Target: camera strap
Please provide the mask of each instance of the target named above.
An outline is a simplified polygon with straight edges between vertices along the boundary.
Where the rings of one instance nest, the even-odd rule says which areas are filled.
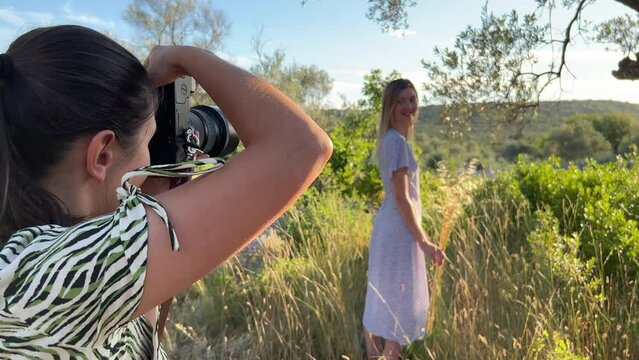
[[[184,132],[185,139],[186,141],[184,147],[185,152],[186,162],[195,161],[199,155],[204,153],[200,148],[200,139],[199,132],[192,127],[188,127]],[[170,190],[184,184],[191,178],[189,177],[179,177],[171,179]]]
[[[200,149],[200,141],[199,132],[191,127],[188,127],[185,132],[185,138],[186,142],[185,147],[186,161],[192,161],[196,160],[198,155],[204,153]],[[166,323],[173,302],[175,298],[173,297],[161,304],[158,319],[158,338],[161,343]],[[171,182],[171,188],[177,187],[187,182],[191,177],[179,177],[177,178],[173,178]]]

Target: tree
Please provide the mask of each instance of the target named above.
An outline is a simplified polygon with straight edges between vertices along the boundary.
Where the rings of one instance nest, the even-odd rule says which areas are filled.
[[[189,44],[210,50],[217,50],[221,45],[230,28],[230,23],[224,11],[213,8],[211,0],[134,0],[127,8],[124,14],[124,19],[135,28],[139,30],[140,42],[148,51],[156,45],[166,45]]]
[[[360,101],[360,106],[366,108],[370,111],[377,113],[381,113],[383,92],[386,85],[391,81],[401,78],[401,74],[395,70],[386,76],[382,75],[381,69],[372,69],[370,73],[364,76],[364,83],[362,93],[364,95],[364,99]]]
[[[315,65],[299,65],[294,62],[288,65],[285,64],[286,55],[282,49],[277,49],[269,54],[264,51],[264,43],[262,39],[263,29],[252,38],[252,44],[258,58],[257,63],[252,66],[250,71],[268,81],[283,92],[298,104],[308,110],[316,110],[322,107],[326,98],[330,92],[332,88],[333,81],[326,71],[319,68]]]
[[[537,25],[537,18],[534,14],[521,17],[514,11],[503,16],[495,16],[484,7],[481,18],[483,24],[478,28],[469,27],[458,35],[453,49],[445,48],[435,48],[434,52],[439,61],[428,62],[422,61],[423,66],[428,72],[430,80],[425,86],[433,101],[443,103],[441,119],[456,128],[468,128],[472,118],[481,115],[496,127],[512,127],[517,134],[528,121],[539,103],[539,95],[544,86],[538,74],[523,71],[528,65],[536,61],[535,53],[539,48],[539,36],[548,28]]]
[[[536,147],[534,145],[522,142],[510,142],[505,145],[501,151],[500,156],[504,158],[507,161],[511,163],[516,161],[519,155],[523,154],[527,155],[531,159],[539,159],[542,157],[541,151]]]
[[[594,129],[598,132],[610,143],[612,150],[615,155],[623,153],[621,146],[622,141],[626,140],[637,133],[638,127],[638,122],[632,115],[628,114],[613,112],[608,113],[580,114],[573,115],[564,120],[568,122],[583,121],[592,123]]]
[[[597,34],[594,39],[616,45],[627,54],[619,63],[619,69],[613,72],[614,76],[620,79],[628,79],[632,80],[639,79],[639,40],[637,26],[639,22],[639,0],[613,0],[626,6],[636,16],[627,15],[615,18],[593,27]],[[581,16],[584,9],[588,6],[598,1],[611,1],[609,0],[564,0],[560,2],[556,0],[534,0],[540,11],[548,10],[549,16],[546,23],[552,23],[552,10],[559,6],[572,10],[574,15],[566,26],[563,33],[564,37],[558,40],[550,38],[550,43],[559,43],[561,47],[561,59],[558,65],[549,71],[559,76],[565,67],[565,53],[573,37],[574,26],[584,30],[588,24],[582,23]],[[390,29],[404,29],[408,27],[407,17],[409,7],[413,7],[417,4],[417,0],[369,0],[369,9],[368,18],[379,23],[382,30],[386,31]],[[635,58],[631,59],[629,55],[634,53]]]
[[[328,165],[320,177],[318,186],[324,189],[340,191],[345,196],[362,198],[368,205],[376,207],[380,205],[383,198],[383,186],[375,158],[377,135],[377,124],[381,107],[382,94],[387,81],[402,77],[398,72],[394,71],[384,77],[380,69],[374,69],[364,77],[364,85],[362,91],[365,99],[341,112],[342,122],[329,133],[334,145],[334,151]]]
[[[402,29],[408,28],[408,8],[416,6],[417,2],[416,0],[367,0],[369,7],[365,17],[380,24],[383,31]],[[303,5],[309,0],[300,0],[301,4]]]
[[[566,54],[576,35],[583,35],[590,29],[595,34],[589,40],[606,43],[622,50],[626,55],[618,64],[618,69],[611,73],[617,78],[631,80],[639,79],[639,0],[613,0],[628,7],[630,14],[610,20],[598,25],[582,19],[584,9],[596,2],[609,0],[530,0],[539,7],[531,14],[519,14],[514,11],[506,15],[496,16],[485,7],[482,13],[482,23],[478,28],[469,27],[458,35],[453,48],[435,49],[435,56],[439,61],[423,61],[424,66],[433,80],[425,85],[435,100],[445,104],[444,120],[467,127],[470,119],[480,113],[491,117],[497,125],[513,126],[518,131],[535,115],[539,97],[549,84],[558,79],[567,72]],[[376,15],[368,17],[380,24],[382,30],[406,28],[408,9],[418,1],[384,0],[369,0],[369,12]],[[558,34],[555,30],[558,24],[554,10],[560,7],[573,13],[567,24],[559,25],[563,30]],[[550,49],[554,55],[551,65],[541,69],[535,53],[542,49]]]
[[[134,0],[126,9],[123,18],[130,24],[138,30],[139,42],[137,46],[128,45],[127,48],[134,48],[134,52],[139,58],[144,58],[152,48],[158,45],[191,45],[213,51],[219,49],[230,29],[230,22],[225,12],[219,9],[213,8],[211,0]],[[211,98],[199,87],[192,97],[192,104],[204,104],[212,102]],[[146,49],[142,54],[139,50],[140,48]]]
[[[594,117],[592,121],[594,128],[604,136],[611,145],[613,151],[616,155],[620,153],[620,145],[623,139],[632,135],[633,132],[636,132],[637,120],[632,116],[628,114],[618,113],[605,113]]]
[[[603,159],[611,156],[611,145],[602,134],[596,131],[591,121],[587,119],[577,117],[577,118],[567,118],[561,128],[549,134],[544,144],[544,149],[547,155],[555,155],[567,161],[581,161],[588,158]]]

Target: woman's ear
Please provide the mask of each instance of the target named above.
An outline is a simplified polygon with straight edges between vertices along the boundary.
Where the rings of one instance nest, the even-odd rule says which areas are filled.
[[[109,130],[103,130],[94,135],[89,141],[86,153],[86,170],[88,175],[99,182],[103,182],[106,178],[108,169],[113,165],[117,149],[118,141],[113,131]]]

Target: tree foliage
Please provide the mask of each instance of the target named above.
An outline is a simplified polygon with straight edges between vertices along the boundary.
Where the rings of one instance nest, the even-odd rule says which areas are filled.
[[[566,55],[576,35],[592,30],[597,34],[590,39],[616,46],[627,54],[612,74],[619,79],[639,79],[639,42],[638,29],[639,0],[613,0],[626,6],[631,14],[613,19],[597,25],[583,19],[584,9],[599,1],[612,2],[608,0],[530,0],[538,8],[530,14],[519,14],[515,11],[500,16],[492,15],[485,6],[481,15],[482,24],[478,27],[469,27],[458,35],[452,49],[435,49],[436,61],[423,61],[424,66],[433,80],[426,85],[433,98],[447,105],[443,120],[467,129],[470,119],[477,113],[489,114],[497,126],[513,126],[516,133],[535,113],[540,95],[548,85],[568,72]],[[369,18],[378,23],[383,30],[404,28],[408,26],[407,19],[409,8],[416,5],[417,1],[369,0]],[[549,66],[541,68],[535,53],[543,48],[552,52],[552,60]],[[567,23],[559,23],[555,15],[557,7],[573,14]],[[558,34],[556,28],[562,29]]]
[[[635,51],[639,48],[639,13],[632,17],[629,13],[625,15],[611,19],[600,24],[596,28],[596,35],[595,39],[603,43],[613,45],[614,49],[619,50],[627,54],[629,54]]]
[[[262,39],[262,29],[252,40],[252,44],[257,57],[257,62],[251,67],[250,71],[268,81],[288,96],[298,104],[308,110],[314,110],[322,107],[333,86],[333,80],[325,70],[319,68],[315,65],[299,65],[294,62],[286,65],[286,53],[281,49],[276,49],[271,53],[267,53],[264,49],[264,42]]]
[[[559,156],[562,160],[569,161],[582,161],[588,158],[603,159],[611,155],[612,149],[611,145],[601,133],[597,131],[590,120],[580,117],[567,118],[561,128],[551,133],[544,143],[544,150],[549,155]]]
[[[366,16],[369,19],[379,23],[383,31],[403,29],[408,28],[408,8],[413,7],[418,3],[414,0],[368,0],[369,8]]]
[[[284,62],[286,57],[283,50],[279,49],[270,54],[261,53],[256,64],[251,67],[251,72],[267,80],[287,95],[297,103],[306,108],[312,107],[316,108],[322,105],[326,97],[331,92],[333,80],[326,71],[319,68],[315,65],[299,65],[295,63],[287,64]]]
[[[519,128],[528,120],[531,113],[529,109],[537,107],[539,100],[539,94],[543,85],[539,83],[540,75],[525,70],[538,62],[534,51],[539,49],[540,35],[547,31],[547,26],[538,26],[536,15],[519,16],[515,11],[502,16],[495,16],[484,7],[481,27],[475,28],[470,26],[457,36],[454,47],[441,49],[436,47],[434,51],[438,61],[423,61],[423,66],[428,72],[430,80],[425,86],[433,100],[444,105],[441,116],[444,121],[453,125],[468,125],[471,118],[480,114],[489,118],[497,126],[515,126]]]
[[[372,69],[370,73],[364,76],[364,82],[362,92],[364,99],[360,101],[360,106],[369,110],[375,113],[381,113],[383,92],[386,85],[391,81],[401,78],[401,74],[395,70],[391,71],[391,73],[385,76],[383,76],[381,69]]]
[[[219,9],[214,8],[211,0],[134,0],[127,8],[124,15],[126,21],[139,31],[141,44],[148,50],[157,45],[184,45],[189,44],[210,50],[217,50],[221,45],[230,28],[230,22],[225,12]]]
[[[379,206],[383,198],[383,186],[381,182],[381,177],[375,158],[378,122],[381,109],[382,94],[387,82],[401,77],[401,74],[393,70],[389,75],[383,75],[380,69],[373,69],[369,74],[365,75],[362,93],[365,99],[350,108],[343,110],[341,116],[342,122],[329,133],[334,145],[334,151],[328,165],[320,178],[318,186],[327,190],[340,191],[344,196],[361,198],[371,206]]]
[[[620,154],[620,146],[624,138],[632,136],[637,130],[637,119],[627,114],[617,113],[607,113],[594,116],[592,120],[593,126],[596,130],[602,134],[611,145],[612,149],[615,154]]]
[[[383,31],[406,29],[408,28],[408,9],[417,5],[417,0],[367,0],[368,4],[368,10],[366,14],[367,18],[378,23]],[[303,5],[309,0],[300,0],[301,4]]]
[[[634,16],[627,14],[626,15],[611,19],[597,26],[596,31],[597,31],[596,40],[606,44],[613,45],[612,47],[623,52],[626,56],[619,62],[619,69],[612,72],[613,76],[619,79],[639,79],[639,65],[636,58],[639,57],[639,13]],[[634,60],[629,56],[634,55]]]

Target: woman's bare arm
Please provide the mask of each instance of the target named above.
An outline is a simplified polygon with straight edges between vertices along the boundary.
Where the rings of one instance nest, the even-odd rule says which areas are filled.
[[[190,285],[230,257],[273,222],[294,202],[319,174],[332,154],[332,144],[327,135],[287,97],[262,80],[206,51],[188,47],[172,47],[159,50],[167,52],[159,60],[151,58],[147,65],[151,76],[159,79],[158,84],[167,83],[177,76],[185,74],[193,76],[228,116],[246,149],[220,170],[157,196],[158,200],[165,206],[181,246],[179,252],[171,252],[168,232],[160,218],[151,211],[147,211],[150,229],[148,262],[144,293],[135,315],[142,314]],[[153,60],[168,62],[164,71],[153,72]]]
[[[442,251],[434,244],[430,240],[423,230],[421,224],[421,219],[417,219],[417,212],[409,199],[408,190],[408,169],[404,167],[393,172],[391,180],[395,200],[402,218],[411,235],[419,244],[427,256],[431,257],[439,267],[441,265],[445,257]]]

